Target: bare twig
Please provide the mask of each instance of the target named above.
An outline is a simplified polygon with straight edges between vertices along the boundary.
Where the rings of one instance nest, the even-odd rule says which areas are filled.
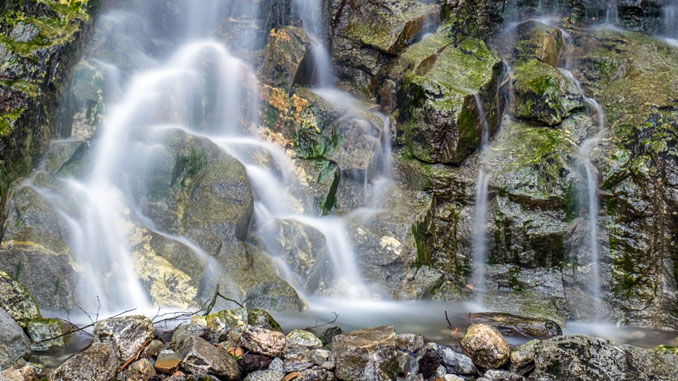
[[[452,329],[454,328],[452,324],[449,319],[447,310],[444,311],[445,314],[445,318],[448,324],[448,326],[451,330]]]
[[[137,352],[136,355],[129,359],[118,369],[118,373],[122,372],[128,365],[135,361],[139,359],[140,356],[143,351],[152,341],[152,339],[148,339]]]
[[[316,326],[308,327],[310,329],[318,328],[335,323],[337,320],[339,316],[339,314],[335,312],[331,312],[334,316],[335,317],[331,320],[324,323],[315,325]]]
[[[86,325],[59,335],[41,340],[36,342],[36,343],[40,343],[49,341],[57,339],[74,333],[82,331],[93,326],[97,323],[97,321],[93,321],[92,323]],[[133,311],[137,309],[135,307],[134,309],[130,309],[119,313],[110,317],[111,318],[113,318],[118,317]]]

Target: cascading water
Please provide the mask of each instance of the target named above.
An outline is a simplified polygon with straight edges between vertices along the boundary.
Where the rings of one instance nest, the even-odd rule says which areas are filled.
[[[475,93],[475,99],[481,126],[480,162],[476,185],[475,200],[476,204],[474,209],[473,226],[472,253],[472,284],[477,304],[483,305],[483,297],[486,291],[485,280],[486,273],[485,268],[487,260],[487,226],[489,195],[488,197],[489,182],[491,174],[483,165],[483,151],[486,149],[489,142],[489,127],[480,96]]]
[[[678,46],[678,1],[671,1],[664,5],[661,9],[661,22],[662,30],[661,34],[668,43],[674,46]]]

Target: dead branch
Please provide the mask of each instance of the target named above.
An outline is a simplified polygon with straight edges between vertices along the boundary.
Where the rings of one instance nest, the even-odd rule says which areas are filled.
[[[139,359],[140,356],[143,351],[152,341],[152,339],[148,339],[137,352],[136,355],[129,359],[119,368],[117,372],[119,373],[121,372],[128,366],[133,362]]]
[[[321,324],[317,324],[314,326],[308,327],[308,329],[320,328],[321,327],[332,324],[336,322],[339,316],[339,314],[335,312],[331,312],[334,316],[335,317],[331,320]]]
[[[91,323],[86,325],[59,335],[44,339],[36,342],[36,343],[40,343],[49,341],[57,339],[74,333],[82,331],[95,325],[98,321],[94,321]],[[115,318],[136,310],[136,308],[134,308],[119,313],[108,318]]]
[[[449,319],[447,310],[444,311],[445,314],[445,318],[447,322],[449,328],[452,329],[454,328],[452,324]]]

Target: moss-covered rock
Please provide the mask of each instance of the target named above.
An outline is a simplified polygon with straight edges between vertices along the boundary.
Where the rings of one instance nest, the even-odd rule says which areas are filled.
[[[330,33],[331,37],[330,52],[337,67],[339,76],[357,87],[359,92],[366,95],[371,93],[367,85],[379,70],[393,55],[397,55],[423,31],[436,25],[440,19],[440,6],[432,4],[426,4],[411,0],[399,0],[386,3],[377,0],[361,1],[352,0],[348,1],[332,0],[329,5],[329,19],[334,20]]]
[[[0,271],[0,308],[4,309],[19,325],[25,328],[29,321],[40,317],[40,312],[38,307],[30,293],[19,283],[12,278],[4,271]]]
[[[64,348],[72,343],[76,336],[74,332],[78,327],[66,321],[58,319],[34,319],[29,322],[26,328],[28,335],[31,340],[31,347],[33,351],[46,351],[55,348]]]
[[[397,97],[398,117],[398,142],[404,145],[410,155],[425,162],[459,164],[481,144],[483,126],[486,122],[491,136],[498,124],[498,115],[502,113],[503,102],[497,102],[499,82],[502,72],[502,64],[487,48],[481,40],[470,38],[457,42],[450,36],[450,26],[443,26],[434,34],[407,48],[394,63],[383,72],[379,77],[393,79],[398,85]]]
[[[517,118],[538,123],[543,123],[549,126],[554,126],[559,124],[576,110],[582,110],[586,107],[582,96],[573,82],[557,69],[547,63],[536,60],[532,60],[521,64],[514,68],[514,99],[512,113]]]

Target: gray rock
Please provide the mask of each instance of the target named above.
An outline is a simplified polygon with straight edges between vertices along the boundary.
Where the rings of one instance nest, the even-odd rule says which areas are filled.
[[[289,91],[294,83],[295,79],[301,72],[303,59],[306,55],[309,44],[309,39],[304,29],[292,26],[288,26],[277,29],[270,30],[268,41],[264,51],[263,64],[259,72],[264,83],[275,87],[279,87]]]
[[[274,358],[269,365],[269,366],[268,370],[277,372],[281,372],[284,373],[284,363],[282,359],[280,358]]]
[[[678,368],[678,356],[659,354],[647,349],[643,349],[623,344],[614,343],[603,339],[578,335],[554,338],[536,343],[534,347],[535,357],[535,369],[530,378],[542,380],[564,380],[568,379],[605,381],[620,380],[675,380]]]
[[[247,324],[254,327],[264,328],[266,329],[280,331],[282,330],[279,323],[276,321],[270,313],[264,310],[256,309],[249,309],[247,312]]]
[[[40,317],[40,313],[37,305],[30,294],[21,284],[10,277],[7,273],[0,271],[0,308],[4,309],[19,325],[25,328],[29,321]]]
[[[518,374],[507,371],[501,370],[489,370],[482,376],[491,381],[525,381],[524,377]]]
[[[180,325],[176,327],[172,334],[172,337],[170,341],[170,346],[173,350],[177,352],[181,352],[185,341],[189,338],[193,336],[197,336],[202,337],[208,333],[208,329],[206,324],[202,319],[197,321],[192,321],[189,323],[185,323]]]
[[[341,380],[354,380],[361,379],[380,380],[395,379],[398,368],[398,363],[396,355],[396,336],[393,326],[385,326],[374,328],[358,330],[335,336],[332,343],[332,347],[336,358],[336,365],[335,376]]]
[[[413,353],[416,352],[424,346],[424,341],[421,335],[410,334],[406,333],[407,334],[398,334],[396,339],[397,341],[397,346],[399,350]]]
[[[329,371],[325,369],[314,367],[315,368],[303,370],[300,374],[295,380],[304,381],[333,381],[337,378]]]
[[[124,362],[136,355],[147,341],[152,340],[155,336],[155,331],[152,322],[148,317],[142,316],[124,316],[126,317],[112,318],[97,322],[94,327],[94,336],[101,342],[112,344],[116,351],[119,360]]]
[[[321,340],[312,333],[305,330],[295,329],[287,334],[285,342],[286,342],[285,356],[291,355],[309,350],[322,348],[323,345]]]
[[[131,364],[125,371],[125,381],[148,381],[151,377],[156,376],[156,371],[152,363],[147,359],[141,359]]]
[[[113,379],[120,364],[117,358],[117,351],[110,343],[95,343],[84,351],[70,358],[55,370],[51,377],[51,381],[109,381]]]
[[[510,355],[510,363],[511,361],[510,370],[513,372],[524,376],[530,373],[534,370],[535,347],[539,340],[532,340],[513,349]]]
[[[260,370],[251,373],[247,375],[244,379],[244,381],[281,381],[285,377],[285,373],[277,371],[269,370]]]
[[[468,353],[475,364],[486,369],[493,369],[498,368],[508,362],[510,353],[508,345],[501,333],[491,326],[483,324],[477,324],[469,326],[465,335],[461,342],[462,347]]]
[[[409,377],[415,375],[419,372],[419,360],[416,355],[409,352],[398,351],[397,358],[399,366],[399,377]]]
[[[262,354],[271,357],[278,357],[283,354],[286,342],[285,335],[281,332],[248,326],[242,334],[241,339],[241,345],[245,348],[255,353]]]
[[[284,362],[284,368],[287,373],[304,370],[313,367],[314,363],[312,359],[311,359],[303,353],[299,353],[293,355],[286,358]]]
[[[40,31],[35,25],[28,23],[22,22],[18,22],[14,27],[10,33],[10,37],[17,42],[29,42],[33,40],[38,35]]]
[[[442,364],[444,365],[449,373],[468,375],[475,374],[477,370],[473,363],[473,361],[467,356],[456,352],[449,347],[439,346],[438,352],[440,356]]]
[[[29,339],[25,334],[21,327],[9,316],[5,310],[0,308],[0,368],[4,369],[14,364],[14,362],[23,357],[27,357],[30,353],[30,343]]]
[[[239,380],[240,373],[235,359],[226,351],[218,348],[201,338],[193,336],[186,340],[184,344],[184,349],[182,352],[183,358],[180,367],[190,373],[198,374],[201,373],[207,373],[215,375],[226,380]]]
[[[160,340],[155,339],[142,351],[141,357],[149,359],[152,358],[156,358],[162,350],[164,347],[164,343]]]

